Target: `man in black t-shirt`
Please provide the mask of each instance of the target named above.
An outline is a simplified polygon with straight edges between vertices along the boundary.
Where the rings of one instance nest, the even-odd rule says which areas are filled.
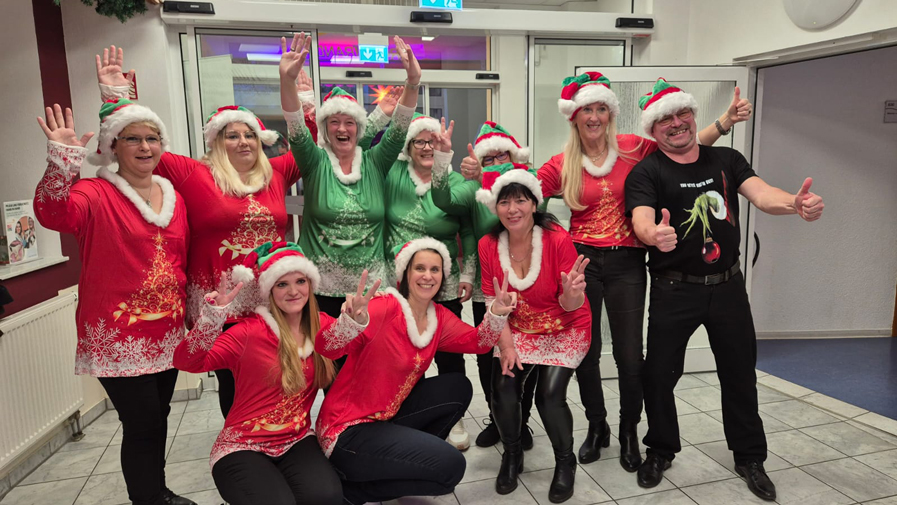
[[[738,194],[768,214],[797,214],[808,222],[820,218],[823,207],[822,198],[809,191],[812,180],[806,179],[797,195],[770,186],[757,176],[743,156],[733,149],[697,145],[694,115],[698,107],[693,97],[660,79],[652,92],[641,99],[643,130],[657,140],[659,151],[648,156],[633,169],[625,183],[626,208],[638,238],[648,246],[651,281],[647,353],[643,374],[645,405],[649,428],[644,440],[648,456],[638,472],[638,484],[643,487],[656,487],[677,452],[681,450],[673,390],[682,374],[688,339],[701,324],[705,326],[716,362],[722,393],[723,422],[729,448],[733,451],[737,473],[746,479],[749,489],[761,499],[774,500],[777,491],[762,467],[767,455],[766,440],[758,410],[756,382],[756,338],[748,298],[738,261],[740,236]]]

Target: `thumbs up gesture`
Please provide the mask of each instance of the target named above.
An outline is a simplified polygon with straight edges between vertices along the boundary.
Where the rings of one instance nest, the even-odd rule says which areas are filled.
[[[820,218],[824,208],[824,204],[820,196],[809,191],[812,184],[812,178],[806,178],[797,194],[795,196],[794,203],[794,207],[798,215],[807,222],[811,222]]]
[[[727,111],[726,115],[731,123],[733,124],[749,120],[752,113],[752,105],[749,100],[741,98],[740,93],[740,88],[736,86],[734,92],[732,101]]]
[[[468,156],[463,159],[461,165],[461,172],[465,179],[472,180],[480,180],[482,175],[482,168],[478,159],[474,151],[473,146],[469,143],[467,147],[468,151]]]
[[[656,225],[653,236],[655,246],[662,252],[669,252],[676,248],[677,238],[675,230],[670,224],[670,212],[666,209],[661,209],[662,218],[660,223]]]

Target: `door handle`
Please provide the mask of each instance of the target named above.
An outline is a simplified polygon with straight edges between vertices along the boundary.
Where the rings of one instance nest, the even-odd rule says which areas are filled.
[[[754,231],[753,236],[755,244],[755,249],[754,254],[752,260],[752,267],[756,265],[758,258],[760,250],[760,240],[758,234]]]

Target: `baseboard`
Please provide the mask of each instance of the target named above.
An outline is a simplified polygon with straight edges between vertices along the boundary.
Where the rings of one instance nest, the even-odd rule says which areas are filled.
[[[756,332],[757,340],[794,339],[822,339],[845,338],[891,337],[891,329],[873,329],[871,330],[820,330],[798,331],[772,332]]]

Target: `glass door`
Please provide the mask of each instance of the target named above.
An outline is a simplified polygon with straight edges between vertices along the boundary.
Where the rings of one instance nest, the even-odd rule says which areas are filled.
[[[644,136],[639,126],[640,111],[637,100],[651,90],[657,78],[663,77],[694,96],[700,107],[695,121],[699,129],[709,125],[725,111],[731,102],[735,86],[740,86],[742,96],[747,96],[749,88],[749,70],[744,67],[632,67],[608,69],[601,67],[581,66],[576,68],[576,75],[590,71],[603,72],[611,81],[613,89],[620,102],[620,115],[617,119],[618,133],[632,133]],[[706,331],[702,325],[689,340],[684,372],[710,371],[716,370]],[[742,271],[748,281],[750,273],[750,259],[754,241],[746,239],[753,236],[752,209],[744,197],[739,197],[740,209]],[[749,134],[752,122],[734,127],[732,134],[721,138],[715,145],[732,147],[750,158]],[[602,322],[603,354],[611,354],[610,333],[605,311],[602,311]],[[613,359],[603,359],[601,363],[603,377],[617,376]],[[647,309],[645,319],[645,337],[647,334]]]

